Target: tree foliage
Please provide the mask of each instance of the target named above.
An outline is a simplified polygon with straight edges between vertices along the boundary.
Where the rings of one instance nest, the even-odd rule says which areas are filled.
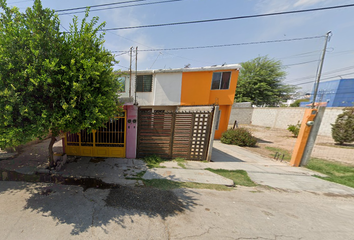
[[[52,141],[49,146],[50,156],[52,162],[52,145],[59,132],[78,132],[82,129],[96,129],[118,112],[118,91],[119,87],[118,76],[113,72],[114,56],[103,47],[104,39],[102,34],[98,34],[99,30],[103,28],[104,23],[97,26],[98,18],[94,17],[91,21],[87,21],[88,11],[79,26],[77,17],[74,18],[68,33],[59,33],[60,21],[54,11],[49,9],[43,9],[40,0],[35,0],[32,8],[27,8],[26,13],[20,13],[18,8],[8,8],[5,0],[0,0],[0,5],[4,12],[0,15],[0,148],[13,147],[52,133]]]
[[[282,81],[286,75],[281,62],[270,59],[266,56],[258,57],[248,62],[241,63],[242,68],[241,68],[235,95],[235,102],[252,102],[252,104],[259,106],[277,106],[281,100],[285,100],[294,89],[294,87],[282,83]]]
[[[297,99],[294,103],[290,104],[290,107],[300,107],[300,103],[305,102],[309,102],[309,99],[305,98],[306,99]]]
[[[334,124],[330,124],[332,125],[332,137],[336,143],[338,143],[341,145],[345,143],[345,142],[349,143],[354,141],[354,107],[349,107],[344,109],[342,114],[339,114]]]

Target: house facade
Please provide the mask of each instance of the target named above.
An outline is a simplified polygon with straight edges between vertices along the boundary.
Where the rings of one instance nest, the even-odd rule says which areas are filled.
[[[236,88],[240,65],[234,64],[229,65],[193,68],[147,70],[132,72],[124,72],[120,78],[123,88],[120,93],[120,98],[124,104],[124,111],[121,116],[112,119],[106,127],[93,132],[91,136],[83,132],[75,134],[68,134],[65,138],[65,150],[68,155],[94,156],[101,157],[117,157],[136,158],[139,148],[148,146],[146,142],[152,141],[152,146],[168,146],[167,152],[171,152],[170,156],[174,156],[173,150],[175,144],[192,151],[197,144],[201,148],[194,151],[203,151],[203,156],[206,156],[206,152],[209,145],[206,141],[210,141],[212,136],[216,139],[220,139],[222,133],[227,130],[230,115]],[[191,138],[189,142],[184,143],[178,140],[178,124],[184,123],[193,116],[190,125],[182,131],[185,135],[188,128],[189,133],[183,139]],[[203,140],[199,140],[199,134],[195,127],[206,128],[200,121],[204,117],[208,128],[205,132],[209,135],[204,136]],[[161,139],[169,130],[172,134],[169,143],[156,142],[156,139]],[[148,130],[145,123],[140,118],[149,119]],[[183,112],[185,115],[175,115],[176,112]],[[212,122],[216,122],[214,127],[212,129]],[[178,118],[185,119],[179,122]],[[201,160],[198,156],[194,159]],[[142,139],[146,141],[143,145]],[[141,111],[145,111],[143,115]]]
[[[240,65],[236,64],[230,65],[196,68],[166,69],[139,71],[132,74],[126,73],[120,80],[125,83],[125,88],[121,94],[121,98],[130,100],[141,108],[150,109],[153,111],[174,111],[183,106],[203,106],[218,105],[219,109],[217,115],[217,122],[214,139],[220,139],[222,133],[227,130],[230,115],[236,89]],[[137,90],[135,96],[135,85]],[[130,82],[130,77],[134,80]],[[137,77],[135,81],[135,74]]]

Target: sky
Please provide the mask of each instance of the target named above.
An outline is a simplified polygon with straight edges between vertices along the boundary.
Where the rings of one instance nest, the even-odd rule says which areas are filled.
[[[321,81],[326,81],[343,78],[354,78],[354,7],[347,7],[338,9],[263,17],[170,26],[105,31],[105,47],[113,52],[119,62],[114,69],[128,70],[130,61],[128,52],[130,47],[138,47],[138,70],[155,69],[184,68],[187,64],[191,67],[202,67],[214,65],[242,63],[260,56],[267,56],[272,59],[281,61],[287,74],[284,83],[295,85],[303,92],[310,92],[314,84],[319,63],[325,42],[326,32],[331,31],[332,35],[328,43],[322,73]],[[350,1],[342,0],[167,0],[142,0],[134,2],[127,0],[42,0],[43,6],[56,10],[68,9],[110,3],[120,3],[103,8],[91,8],[90,17],[99,16],[99,22],[106,22],[105,29],[134,26],[223,18],[326,7],[341,5],[354,4],[354,0]],[[75,14],[80,20],[85,15],[77,10],[58,12],[63,32],[69,27]],[[18,6],[22,12],[33,4],[33,0],[7,0],[9,6]],[[229,44],[238,44],[233,46],[213,47],[191,49],[150,51],[160,49],[227,45]],[[302,38],[317,37],[308,39],[285,41],[276,41]],[[249,44],[249,43],[275,41],[270,43]],[[136,65],[133,61],[133,70]]]

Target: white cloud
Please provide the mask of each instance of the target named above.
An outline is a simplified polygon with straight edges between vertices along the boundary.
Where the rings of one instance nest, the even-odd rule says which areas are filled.
[[[314,5],[321,2],[330,2],[332,1],[324,0],[298,0],[294,5],[294,7],[305,6],[309,6]]]
[[[275,0],[261,0],[255,5],[257,11],[263,13],[277,12],[281,11],[294,10],[299,8],[312,6],[317,4],[326,3],[326,5],[335,1],[331,0],[296,0],[298,1],[290,0],[281,0],[283,1]]]

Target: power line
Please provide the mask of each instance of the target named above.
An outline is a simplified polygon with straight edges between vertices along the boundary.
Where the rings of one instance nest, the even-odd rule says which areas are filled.
[[[200,63],[213,65],[214,63],[209,62],[205,61],[202,61],[198,60],[185,57],[170,53],[165,51],[164,53],[169,55],[174,56],[179,58],[188,60],[196,62],[200,62]],[[118,36],[122,38],[136,43],[151,49],[153,48],[147,45],[136,41],[129,38],[124,37],[114,32],[108,32],[110,33]],[[113,52],[125,52],[123,51],[110,51]]]
[[[85,9],[89,7],[90,8],[95,8],[97,7],[108,6],[122,4],[136,2],[147,1],[145,0],[129,0],[131,1],[116,2],[112,3],[100,4],[88,6],[83,7],[79,7],[66,9],[54,10],[57,12],[62,12],[76,10]]]
[[[121,67],[128,69],[130,69],[130,68],[117,64],[115,65]]]
[[[68,32],[67,28],[65,28],[60,22],[60,27],[61,25],[64,29],[65,30]]]
[[[130,53],[128,52],[130,51],[126,51],[126,52],[118,54],[119,55],[113,55],[116,57]]]
[[[124,6],[120,6],[107,8],[97,9],[90,10],[90,12],[105,10],[109,10],[113,9],[124,8],[138,6],[150,5],[157,4],[166,3],[182,1],[184,0],[166,0],[164,1],[160,1],[145,3],[136,4]],[[67,13],[62,13],[57,15],[66,15],[70,14],[83,13],[87,11],[85,10],[83,11],[79,11]],[[145,0],[139,0],[142,1],[147,1]]]
[[[354,68],[354,66],[348,66],[348,67],[337,69],[330,71],[327,72],[321,75],[329,75],[334,74],[340,72],[346,71]],[[305,80],[317,77],[315,76],[311,75],[313,76],[308,76],[295,79],[291,80],[291,82],[302,80]],[[285,82],[287,82],[286,80]]]
[[[309,63],[317,62],[320,60],[314,60],[310,61],[297,63],[285,65],[282,66],[289,67],[290,66],[301,65]]]
[[[22,3],[23,2],[31,2],[34,0],[24,0],[23,1],[9,2],[7,4]]]
[[[315,82],[313,79],[312,81],[302,82],[304,83],[293,84],[291,85],[296,85],[294,86],[301,85],[311,83],[315,83]],[[321,80],[326,80],[331,79],[339,76],[337,75],[335,76],[333,76],[325,78],[321,78]],[[340,74],[340,76],[344,76],[354,74],[354,72],[350,72],[352,73]]]
[[[249,42],[237,43],[226,44],[212,45],[203,46],[183,47],[168,48],[150,49],[143,49],[138,51],[143,52],[147,52],[162,51],[166,51],[185,50],[201,49],[210,48],[228,47],[232,46],[251,45],[260,44],[271,43],[284,42],[297,41],[304,40],[308,40],[322,38],[325,36],[312,36],[310,37],[306,37],[287,39],[268,40],[266,41]],[[114,52],[126,52],[121,50],[116,50],[118,51],[111,51]]]
[[[295,58],[310,57],[308,56],[318,55],[319,52],[322,52],[322,50],[318,50],[316,51],[306,52],[293,55],[285,57],[277,58],[280,59]]]
[[[191,21],[179,22],[165,23],[155,24],[145,25],[135,26],[121,27],[102,29],[101,31],[125,30],[128,29],[147,28],[156,27],[169,26],[182,25],[191,24],[202,23],[211,22],[226,21],[243,19],[254,18],[281,15],[310,12],[327,10],[338,9],[343,8],[354,7],[354,4],[348,4],[346,5],[340,5],[328,7],[317,8],[298,10],[279,12],[261,14],[251,15],[238,16],[234,17],[224,18],[208,19]]]

